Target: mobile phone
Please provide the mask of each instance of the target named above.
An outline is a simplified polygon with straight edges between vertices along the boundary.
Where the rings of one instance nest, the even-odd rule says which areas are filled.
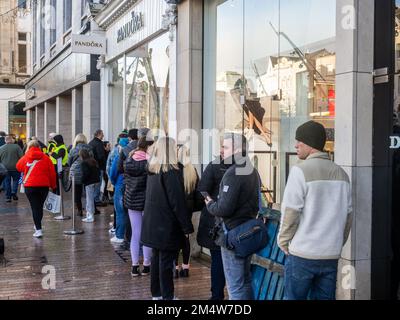
[[[202,196],[206,199],[209,197],[210,198],[211,198],[209,194],[207,193],[209,192],[200,192]]]

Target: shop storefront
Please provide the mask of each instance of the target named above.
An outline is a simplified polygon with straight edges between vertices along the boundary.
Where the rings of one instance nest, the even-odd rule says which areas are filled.
[[[326,149],[333,157],[335,149],[335,137],[336,51],[336,0],[321,1],[317,0],[288,1],[270,0],[233,0],[229,1],[211,0],[205,1],[204,46],[205,53],[204,66],[204,126],[222,131],[233,131],[245,133],[250,142],[253,162],[261,173],[266,201],[276,204],[280,203],[290,168],[296,160],[295,145],[295,131],[299,125],[309,120],[314,120],[324,124],[328,134]]]
[[[170,42],[169,35],[162,26],[163,16],[168,6],[164,0],[142,0],[133,4],[125,9],[123,15],[117,16],[107,12],[112,11],[113,3],[95,18],[101,28],[106,29],[106,36],[108,43],[107,55],[103,58],[102,73],[102,125],[109,140],[115,142],[118,135],[123,129],[146,127],[168,131],[169,93],[169,48]],[[114,2],[115,6],[123,3]]]

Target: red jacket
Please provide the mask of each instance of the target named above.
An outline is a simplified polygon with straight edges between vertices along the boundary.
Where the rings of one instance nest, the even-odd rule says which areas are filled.
[[[25,178],[33,161],[38,160],[29,177],[25,184],[25,187],[48,187],[56,190],[56,174],[54,166],[51,161],[39,148],[33,147],[19,160],[16,166],[17,170],[23,173]]]

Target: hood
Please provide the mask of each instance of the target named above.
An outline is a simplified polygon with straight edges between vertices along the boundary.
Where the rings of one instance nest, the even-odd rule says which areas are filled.
[[[134,153],[132,158],[136,161],[141,161],[148,160],[149,158],[148,154],[145,152],[140,150],[135,152]]]
[[[29,149],[29,150],[26,154],[28,161],[40,160],[45,156],[43,152],[39,149],[41,148],[33,147]]]

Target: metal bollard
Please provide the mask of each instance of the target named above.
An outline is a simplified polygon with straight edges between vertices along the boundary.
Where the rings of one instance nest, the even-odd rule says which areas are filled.
[[[60,216],[55,217],[54,219],[57,221],[64,221],[69,220],[72,218],[69,216],[65,216],[64,213],[63,193],[63,185],[60,177],[58,177],[59,184],[60,188],[59,187],[60,191],[61,204],[60,207]],[[74,207],[74,202],[73,205]]]
[[[76,235],[83,234],[84,232],[83,230],[77,229],[76,230],[75,222],[76,218],[75,209],[75,178],[73,175],[72,180],[72,200],[73,204],[72,217],[72,228],[73,229],[64,231],[64,234],[67,235]]]

